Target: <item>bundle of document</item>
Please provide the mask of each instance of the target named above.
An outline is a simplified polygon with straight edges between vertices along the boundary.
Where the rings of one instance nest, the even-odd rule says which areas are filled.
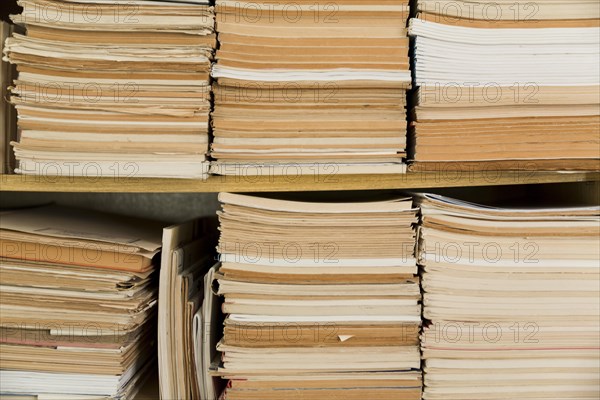
[[[415,95],[415,120],[411,128],[411,157],[415,162],[413,170],[434,169],[442,165],[447,168],[555,170],[600,170],[600,161],[597,150],[600,145],[600,65],[600,12],[597,1],[556,2],[501,1],[459,2],[419,0],[417,4],[417,17],[410,20],[409,33],[415,40],[415,72],[417,91]]]
[[[207,176],[208,124],[210,104],[209,70],[215,43],[213,8],[205,4],[193,4],[183,1],[141,1],[117,2],[105,0],[82,1],[68,0],[18,0],[24,11],[11,19],[27,28],[27,35],[16,34],[7,41],[4,52],[6,60],[17,65],[19,75],[12,92],[11,100],[16,106],[19,118],[20,140],[13,146],[19,165],[15,172],[25,174],[83,176],[201,178]]]
[[[211,286],[218,266],[215,262],[215,252],[216,226],[208,219],[198,219],[189,222],[165,228],[163,232],[163,242],[159,290],[158,344],[159,377],[161,398],[183,400],[187,399],[216,400],[222,391],[221,380],[209,374],[210,366],[216,356],[216,345],[220,336],[216,333],[222,322],[219,318],[219,297],[214,294]]]
[[[212,116],[214,140],[211,146],[211,155],[218,160],[212,164],[211,172],[224,175],[276,175],[309,174],[319,171],[346,173],[400,173],[405,171],[406,123],[406,89],[410,87],[407,31],[408,1],[373,1],[363,5],[350,0],[322,3],[307,1],[246,1],[216,0],[216,6],[219,47],[212,72],[215,107]]]
[[[600,207],[510,209],[483,206],[426,194],[421,200],[422,224],[420,231],[420,261],[424,268],[422,276],[425,327],[421,339],[424,360],[424,400],[480,399],[597,399],[600,395],[599,381],[600,333],[599,273]]]
[[[161,247],[161,226],[153,222],[57,206],[2,212],[0,235],[0,391],[3,395],[25,395],[46,398],[117,398],[132,398],[154,369],[156,332],[155,327],[157,292],[154,257]]]
[[[229,381],[225,393],[226,399],[315,399],[332,398],[362,400],[369,398],[386,399],[420,399],[421,389],[420,358],[418,343],[420,324],[420,292],[414,250],[416,212],[410,199],[388,198],[377,201],[296,201],[220,193],[223,209],[219,214],[221,235],[218,248],[222,263],[218,279],[218,293],[224,296],[224,336],[216,348],[224,354],[215,372]]]

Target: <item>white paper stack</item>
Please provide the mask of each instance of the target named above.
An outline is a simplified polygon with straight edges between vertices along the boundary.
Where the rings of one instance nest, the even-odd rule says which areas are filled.
[[[216,374],[230,380],[224,396],[230,400],[253,399],[313,399],[332,398],[362,400],[369,398],[386,399],[421,399],[420,355],[418,349],[418,334],[420,327],[420,293],[414,255],[414,233],[412,225],[416,218],[411,199],[394,198],[377,201],[294,201],[221,193],[219,197],[224,209],[219,214],[221,235],[219,245],[222,263],[218,280],[218,293],[224,296],[223,310],[226,314],[224,336],[217,348],[224,353]]]
[[[600,302],[600,263],[600,207],[511,209],[482,206],[433,195],[424,195],[421,202],[422,224],[420,231],[420,261],[424,268],[422,278],[425,326],[421,340],[424,360],[424,400],[489,399],[597,399],[600,394]]]
[[[218,0],[216,5],[219,46],[212,75],[216,80],[214,87],[215,106],[212,116],[214,138],[211,155],[218,160],[212,165],[211,172],[224,175],[281,175],[325,173],[405,173],[404,157],[406,144],[406,89],[410,87],[407,31],[408,1],[372,1],[365,5],[351,0],[317,3],[309,0],[293,1],[262,0],[258,2]]]
[[[440,167],[456,169],[598,170],[600,165],[597,149],[600,144],[600,18],[600,8],[597,1],[503,1],[489,0],[476,2],[419,0],[417,4],[418,15],[409,23],[409,34],[415,38],[414,62],[417,91],[415,97],[415,121],[411,127],[413,170],[426,170]]]
[[[105,0],[84,1],[64,0],[19,0],[23,13],[12,17],[14,22],[27,28],[27,35],[15,35],[6,42],[5,59],[18,66],[19,76],[12,91],[11,101],[16,105],[19,117],[20,140],[13,145],[19,165],[15,172],[24,174],[82,176],[203,178],[207,175],[208,123],[210,104],[209,70],[215,41],[213,8],[206,3],[143,1],[116,2]]]

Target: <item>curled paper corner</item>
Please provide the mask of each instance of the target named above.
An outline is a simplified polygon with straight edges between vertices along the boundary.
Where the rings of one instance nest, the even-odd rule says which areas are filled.
[[[342,342],[344,342],[349,339],[353,337],[353,335],[338,335],[339,340]]]

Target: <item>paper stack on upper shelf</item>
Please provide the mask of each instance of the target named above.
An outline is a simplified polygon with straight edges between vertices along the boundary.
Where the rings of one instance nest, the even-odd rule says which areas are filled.
[[[424,360],[424,400],[489,399],[597,399],[600,394],[599,382],[600,332],[599,273],[600,207],[511,209],[482,206],[433,195],[425,195],[421,202],[422,224],[420,231],[420,261],[424,268],[422,276],[425,327],[421,339]]]
[[[599,170],[600,162],[597,151],[600,144],[600,69],[598,61],[600,54],[600,11],[597,1],[560,2],[556,1],[503,1],[457,2],[418,0],[417,17],[410,20],[409,33],[415,40],[415,72],[417,91],[415,97],[415,119],[410,130],[413,147],[409,153],[415,162],[413,170],[429,170],[439,168],[458,169]]]
[[[132,398],[155,368],[156,314],[157,290],[155,270],[158,262],[154,258],[161,246],[161,226],[154,222],[55,206],[3,212],[0,233],[0,391],[3,395],[23,395],[65,399]]]
[[[211,172],[224,175],[274,175],[311,174],[319,171],[360,174],[369,173],[401,173],[405,171],[406,123],[406,90],[410,85],[407,31],[408,1],[371,1],[367,5],[348,0],[319,4],[310,0],[292,1],[263,1],[257,2],[218,0],[216,6],[219,47],[213,69],[215,106],[212,115],[214,139],[210,154],[218,160],[212,164]]]
[[[223,310],[226,315],[223,338],[217,348],[223,352],[222,362],[214,373],[230,380],[224,396],[230,400],[253,399],[316,399],[331,398],[363,400],[368,398],[387,399],[420,399],[421,389],[420,356],[418,348],[418,334],[420,327],[420,293],[414,254],[414,233],[412,224],[417,222],[411,199],[390,198],[379,201],[331,202],[295,201],[222,193],[218,196],[223,205],[223,211],[219,213],[221,234],[219,248],[222,264],[218,281],[218,293],[224,296]]]
[[[12,65],[1,59],[0,64],[0,92],[2,96],[0,100],[0,125],[2,129],[0,136],[0,173],[11,173],[14,162],[14,158],[12,150],[9,144],[16,136],[17,131],[16,116],[16,112],[14,108],[8,101],[8,95],[7,90],[16,74],[16,68]],[[15,25],[0,20],[0,58],[3,51],[5,40],[14,33]]]
[[[210,104],[209,72],[215,42],[213,8],[205,4],[191,4],[184,2],[135,1],[131,2],[54,0],[19,0],[23,13],[12,17],[15,23],[25,25],[28,34],[14,36],[6,41],[5,58],[17,66],[19,73],[11,98],[18,111],[20,138],[14,147],[19,164],[15,172],[25,174],[81,176],[202,178],[207,175],[208,127]]]

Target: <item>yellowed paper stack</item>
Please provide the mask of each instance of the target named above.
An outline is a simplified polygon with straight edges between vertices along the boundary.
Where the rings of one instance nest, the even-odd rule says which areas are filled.
[[[223,311],[226,315],[223,338],[216,348],[224,354],[214,367],[215,374],[230,380],[224,396],[231,400],[254,399],[313,399],[334,398],[354,400],[377,399],[420,399],[421,389],[420,356],[418,348],[418,334],[420,327],[420,292],[414,255],[414,233],[412,224],[417,222],[411,199],[389,198],[372,201],[330,199],[326,201],[295,201],[222,193],[218,196],[223,205],[223,211],[219,213],[221,235],[219,245],[222,264],[218,278],[218,293],[224,296]]]
[[[15,35],[6,42],[4,58],[18,67],[19,77],[12,91],[11,101],[16,104],[19,116],[20,139],[14,146],[19,165],[15,172],[25,174],[81,176],[202,178],[207,175],[208,117],[210,106],[209,70],[215,44],[213,8],[205,4],[191,4],[187,2],[129,1],[19,0],[23,13],[12,17],[14,22],[27,28],[27,35]]]
[[[417,91],[415,97],[415,119],[410,130],[412,144],[411,157],[415,162],[411,168],[415,170],[460,169],[484,170],[503,169],[548,170],[600,170],[600,158],[597,151],[600,144],[600,9],[596,0],[558,1],[456,1],[418,0],[417,17],[410,20],[409,33],[415,40],[414,63]]]
[[[23,395],[65,399],[132,398],[155,369],[157,289],[155,269],[159,263],[155,257],[161,246],[161,226],[153,222],[57,206],[3,212],[0,234],[0,392],[4,395]]]
[[[600,207],[529,208],[525,209],[487,207],[433,195],[426,195],[421,199],[422,223],[420,230],[420,262],[424,267],[422,278],[425,326],[421,340],[424,360],[424,400],[491,399],[597,399],[600,394],[599,380],[600,332],[599,273]]]
[[[405,171],[406,123],[405,97],[411,81],[408,56],[409,43],[405,26],[409,9],[407,0],[373,1],[366,4],[350,0],[320,3],[308,0],[294,1],[280,1],[262,0],[258,2],[218,0],[216,6],[219,47],[213,69],[215,106],[212,115],[214,138],[211,155],[218,160],[212,165],[211,172],[224,175],[280,175],[326,173],[401,173]]]

